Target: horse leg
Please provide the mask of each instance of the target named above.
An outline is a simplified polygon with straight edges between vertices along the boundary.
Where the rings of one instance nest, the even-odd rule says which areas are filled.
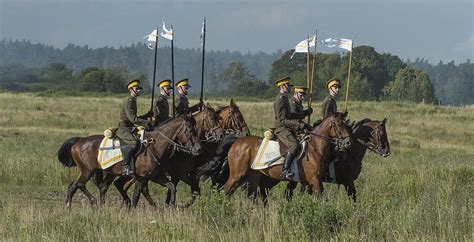
[[[255,203],[257,202],[258,191],[260,186],[260,174],[256,174],[253,172],[250,173],[249,176],[247,180],[248,182],[248,186],[247,197]]]
[[[353,181],[352,180],[346,184],[344,184],[344,186],[346,190],[347,194],[353,201],[354,202],[356,202],[356,191],[355,186]]]
[[[90,193],[86,187],[86,184],[93,174],[93,171],[89,171],[84,173],[81,172],[81,176],[77,183],[76,184],[79,189],[87,196],[89,200],[91,205],[93,208],[97,205],[97,201],[95,197]]]
[[[179,178],[177,178],[174,176],[171,177],[171,182],[173,185],[174,190],[169,189],[169,187],[168,186],[167,197],[165,203],[167,204],[171,204],[171,201],[172,199],[175,200],[176,192],[177,191],[176,187],[179,182]],[[174,198],[171,197],[175,196],[174,197]],[[174,200],[173,203],[175,202]]]
[[[128,182],[129,178],[124,176],[120,176],[116,181],[115,179],[114,184],[117,189],[121,195],[122,197],[122,204],[126,205],[129,209],[131,205],[131,201],[129,197],[124,189],[124,185]]]
[[[173,207],[175,206],[176,198],[176,189],[175,185],[171,182],[170,183],[169,181],[164,184],[168,189],[168,191],[170,195],[169,197],[170,197],[169,201],[166,202],[166,205],[169,207]]]
[[[292,201],[294,190],[297,186],[297,183],[295,182],[290,182],[287,184],[287,188],[285,190],[285,196],[287,201],[290,202]]]
[[[145,181],[142,189],[142,193],[150,205],[154,208],[156,208],[156,204],[152,198],[149,193],[148,185],[148,181],[146,181],[146,183]]]
[[[111,185],[115,178],[115,175],[110,174],[106,174],[101,183],[97,184],[99,189],[100,195],[100,205],[104,205],[105,203],[106,193],[110,185]],[[96,181],[95,178],[94,180]]]
[[[143,189],[144,184],[148,182],[140,179],[137,179],[135,183],[135,189],[134,193],[132,197],[132,207],[135,208],[136,208],[139,200],[140,195]]]
[[[318,176],[314,176],[309,182],[310,187],[312,192],[318,197],[320,197],[322,194],[324,189],[323,186],[322,179]]]
[[[67,196],[66,201],[66,207],[67,209],[71,209],[71,203],[73,195],[74,195],[78,188],[77,183],[79,180],[81,176],[81,173],[76,179],[76,180],[71,183],[68,188]]]

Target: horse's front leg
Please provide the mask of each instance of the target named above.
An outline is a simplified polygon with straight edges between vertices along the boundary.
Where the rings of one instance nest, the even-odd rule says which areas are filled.
[[[316,197],[320,198],[324,190],[323,185],[322,178],[319,176],[314,176],[309,182],[310,187],[312,192],[314,193]]]
[[[132,207],[135,208],[136,208],[139,200],[140,195],[143,190],[143,188],[147,182],[147,181],[141,179],[137,179],[135,183],[135,189],[134,193],[132,197]]]
[[[297,183],[295,182],[290,182],[287,184],[287,188],[285,190],[285,196],[287,201],[290,202],[291,202],[293,195],[294,192],[293,192],[296,187],[297,187]]]
[[[346,188],[347,195],[354,201],[352,202],[356,202],[356,190],[353,179],[346,183],[348,184],[344,184],[345,190]]]

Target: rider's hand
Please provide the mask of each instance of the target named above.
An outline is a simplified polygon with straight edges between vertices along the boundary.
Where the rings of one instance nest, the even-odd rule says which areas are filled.
[[[313,112],[313,110],[310,106],[309,108],[305,110],[306,114],[307,115],[311,115]]]

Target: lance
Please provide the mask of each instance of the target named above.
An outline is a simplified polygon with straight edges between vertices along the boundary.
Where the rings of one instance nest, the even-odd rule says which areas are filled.
[[[346,92],[345,103],[344,110],[346,113],[347,109],[348,100],[349,88],[350,81],[351,65],[352,60],[353,44],[353,40],[354,38],[352,36],[351,44],[351,48],[349,56],[349,63],[348,72],[347,81]]]
[[[175,117],[175,87],[174,68],[174,32],[173,25],[171,25],[172,34],[171,45],[171,69],[172,91],[172,112],[173,117]]]
[[[155,43],[154,50],[154,57],[153,74],[153,78],[152,93],[151,104],[150,111],[153,111],[153,106],[155,90],[156,82],[156,72],[157,56],[157,52],[158,34],[158,26],[156,29]]]
[[[200,103],[204,102],[203,101],[203,94],[204,76],[204,72],[205,54],[205,45],[206,25],[206,21],[205,16],[203,20],[202,33],[202,58],[201,75],[201,82],[200,99]]]
[[[312,64],[311,77],[310,85],[308,87],[309,91],[308,106],[310,109],[311,107],[313,95],[313,88],[314,76],[315,68],[316,56],[317,38],[317,29],[315,32],[315,42],[313,58]],[[310,116],[308,116],[308,123],[310,123]]]

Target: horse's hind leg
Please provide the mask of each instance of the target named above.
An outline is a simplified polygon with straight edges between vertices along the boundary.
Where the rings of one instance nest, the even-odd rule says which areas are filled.
[[[79,179],[76,184],[77,186],[88,198],[92,207],[94,207],[97,205],[97,201],[95,197],[90,193],[86,187],[86,184],[93,174],[93,171],[89,171],[84,173],[81,172],[81,175]]]
[[[140,180],[142,179],[137,179],[135,183],[135,189],[134,193],[132,197],[132,207],[135,208],[136,208],[139,200],[140,195],[143,189],[143,186],[149,181]]]
[[[114,184],[117,189],[121,195],[122,197],[122,204],[123,204],[129,208],[130,208],[131,204],[131,201],[129,197],[124,189],[124,185],[129,181],[129,178],[124,176],[120,176],[116,181],[115,179]]]
[[[253,201],[255,203],[257,202],[258,192],[260,184],[260,174],[256,174],[255,172],[251,172],[248,177],[247,182],[248,180],[248,186],[247,197]]]
[[[81,173],[76,179],[76,180],[71,183],[68,188],[67,196],[66,201],[66,208],[70,209],[71,207],[72,198],[75,193],[76,192],[78,188],[77,183],[81,176]]]
[[[145,182],[142,188],[142,191],[141,191],[145,198],[148,202],[153,208],[156,208],[156,204],[151,196],[149,192],[148,183],[149,182]]]
[[[115,176],[111,174],[106,174],[102,181],[98,186],[100,194],[100,205],[104,205],[105,203],[106,193],[109,187],[112,183],[114,180],[116,176]]]
[[[287,201],[290,202],[291,202],[291,201],[293,197],[294,190],[297,186],[297,183],[295,182],[290,182],[287,184],[287,188],[285,190],[285,196]]]

